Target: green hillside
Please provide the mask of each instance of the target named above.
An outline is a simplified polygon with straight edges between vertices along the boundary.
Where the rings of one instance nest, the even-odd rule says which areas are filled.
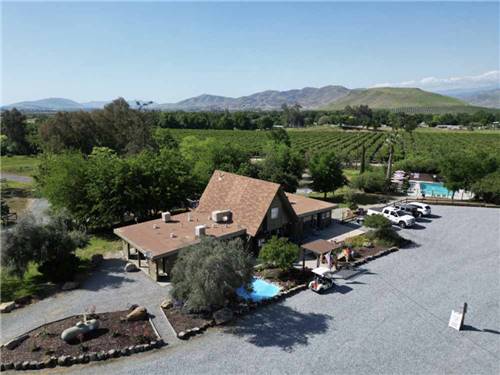
[[[467,107],[467,104],[458,99],[430,92],[415,88],[373,88],[371,89],[365,89],[353,90],[346,96],[328,105],[325,109],[332,110],[337,110],[344,109],[347,105],[352,106],[367,105],[372,108],[377,109],[392,109],[411,108],[415,111],[416,108],[421,108],[427,111],[431,108],[446,108],[461,107],[462,110]]]

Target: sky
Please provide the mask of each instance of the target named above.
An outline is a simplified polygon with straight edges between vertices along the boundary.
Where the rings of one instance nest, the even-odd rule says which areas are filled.
[[[92,2],[84,3],[56,2],[16,3],[2,2],[1,73],[1,104],[51,97],[63,97],[78,101],[107,100],[121,96],[130,99],[153,100],[158,103],[173,102],[205,93],[235,97],[269,89],[280,90],[336,84],[351,88],[381,86],[416,86],[432,90],[493,85],[499,82],[499,3],[417,3],[401,2],[379,3],[204,3]]]

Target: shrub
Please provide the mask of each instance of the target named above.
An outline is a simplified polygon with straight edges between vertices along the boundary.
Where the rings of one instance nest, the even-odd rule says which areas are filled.
[[[282,270],[286,270],[292,267],[294,262],[298,259],[300,249],[296,244],[292,243],[286,238],[279,238],[274,236],[266,243],[265,243],[260,252],[259,257],[263,262],[269,263],[281,269]]]
[[[434,174],[439,173],[439,165],[438,161],[434,158],[416,157],[412,157],[399,161],[394,164],[394,170],[403,170],[407,172],[412,172],[429,173]]]
[[[381,215],[371,215],[366,217],[365,216],[364,224],[366,227],[374,229],[383,229],[392,228],[392,225],[390,221],[385,217]]]
[[[353,179],[352,184],[355,188],[362,190],[367,193],[381,193],[386,191],[388,186],[387,180],[386,180],[384,175],[379,171],[368,171],[357,176]]]
[[[185,308],[190,311],[212,311],[225,305],[228,300],[233,296],[236,288],[250,285],[253,274],[253,258],[243,245],[243,241],[239,239],[231,241],[221,241],[211,238],[204,238],[199,244],[191,246],[181,251],[172,271],[172,296],[183,303]]]

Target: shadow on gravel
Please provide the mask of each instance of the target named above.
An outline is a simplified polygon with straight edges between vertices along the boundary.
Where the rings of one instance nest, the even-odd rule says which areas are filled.
[[[93,273],[86,282],[82,285],[82,289],[93,291],[96,291],[105,288],[119,288],[124,283],[137,282],[134,279],[127,277],[124,268],[126,261],[122,259],[104,259],[102,262],[98,270]]]
[[[481,329],[468,325],[463,325],[462,328],[463,331],[469,331],[482,332],[491,333],[495,334],[500,335],[500,331],[488,329]]]
[[[432,221],[432,220],[425,218],[419,218],[415,220],[419,223],[431,223]]]
[[[287,352],[293,352],[295,347],[301,345],[308,345],[311,337],[326,332],[329,326],[329,321],[333,319],[330,315],[315,313],[311,313],[305,314],[281,304],[279,304],[256,310],[248,318],[236,320],[226,331],[244,339],[248,342],[260,347],[278,347]]]

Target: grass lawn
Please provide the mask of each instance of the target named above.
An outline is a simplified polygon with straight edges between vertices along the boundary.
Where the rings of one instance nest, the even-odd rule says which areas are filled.
[[[12,181],[9,180],[1,183],[1,191],[2,197],[6,202],[10,208],[10,212],[14,212],[18,214],[18,216],[23,214],[27,209],[29,205],[30,198],[34,197],[34,185],[31,181],[31,183]]]
[[[39,160],[36,156],[25,156],[18,155],[14,156],[2,156],[0,159],[0,168],[1,172],[9,173],[28,176],[32,176],[38,166]]]
[[[343,172],[346,177],[349,181],[352,181],[352,179],[360,174],[359,171],[359,169],[343,169]]]
[[[100,254],[113,253],[119,251],[121,248],[121,242],[112,234],[97,234],[91,236],[89,244],[84,248],[76,250],[76,255],[83,260],[88,260],[95,254]]]

